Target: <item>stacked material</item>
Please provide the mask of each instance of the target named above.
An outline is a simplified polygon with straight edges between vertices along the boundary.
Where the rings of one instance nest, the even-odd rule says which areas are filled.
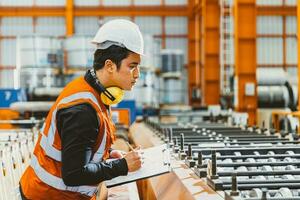
[[[9,130],[0,130],[0,159],[1,163],[0,166],[0,200],[15,199],[19,199],[19,181],[21,176],[23,172],[30,163],[32,153],[37,137],[37,129],[17,129],[13,130],[11,129]]]

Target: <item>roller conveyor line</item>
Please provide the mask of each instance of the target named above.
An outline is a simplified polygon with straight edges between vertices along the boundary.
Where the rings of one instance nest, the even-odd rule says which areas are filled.
[[[298,137],[293,134],[281,134],[277,133],[273,130],[260,129],[256,127],[243,129],[238,127],[227,127],[220,125],[214,128],[214,124],[209,125],[202,123],[203,127],[199,124],[193,127],[183,128],[161,127],[157,126],[152,130],[164,141],[168,143],[173,151],[174,156],[181,160],[195,172],[199,177],[206,178],[209,186],[217,191],[225,191],[225,200],[247,200],[264,199],[277,200],[300,199],[300,149]],[[235,176],[236,181],[232,181],[232,176]]]

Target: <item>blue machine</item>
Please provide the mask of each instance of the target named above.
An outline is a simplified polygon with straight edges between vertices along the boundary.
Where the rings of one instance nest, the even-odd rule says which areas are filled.
[[[0,89],[0,108],[7,108],[9,107],[11,103],[23,101],[27,101],[26,93],[24,89]]]
[[[130,124],[131,124],[135,121],[136,117],[136,113],[135,100],[124,100],[122,101],[118,104],[115,106],[113,107],[120,108],[126,108],[130,110]]]

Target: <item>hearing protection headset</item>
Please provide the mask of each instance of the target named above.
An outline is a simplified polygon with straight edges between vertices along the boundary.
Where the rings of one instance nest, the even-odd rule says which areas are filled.
[[[124,92],[121,88],[114,86],[109,87],[105,88],[100,82],[97,78],[96,74],[93,68],[92,70],[91,68],[90,72],[95,82],[95,87],[96,85],[97,89],[101,91],[100,97],[102,101],[105,105],[109,105],[116,104],[122,101],[122,100],[124,96]]]

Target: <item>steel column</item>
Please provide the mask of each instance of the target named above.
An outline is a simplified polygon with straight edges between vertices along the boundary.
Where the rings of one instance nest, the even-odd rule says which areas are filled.
[[[256,0],[234,0],[234,26],[235,60],[235,110],[242,112],[247,112],[249,115],[249,124],[251,125],[256,124],[257,95],[256,88],[256,22],[256,18],[257,14],[256,9]]]

